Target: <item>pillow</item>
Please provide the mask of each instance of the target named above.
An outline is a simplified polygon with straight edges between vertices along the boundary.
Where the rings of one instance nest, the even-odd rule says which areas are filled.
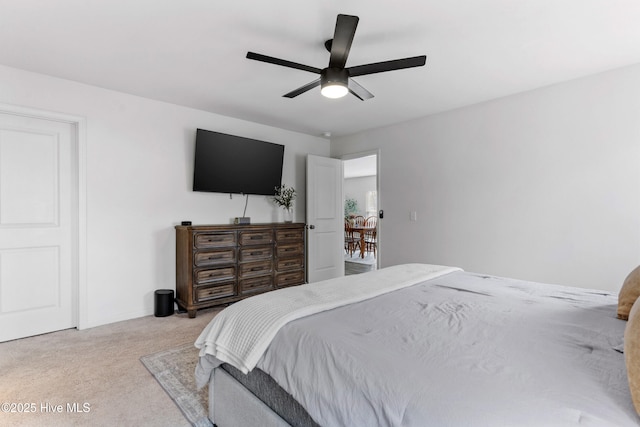
[[[640,302],[636,302],[633,307],[629,315],[629,319],[624,332],[624,352],[628,379],[632,400],[637,413],[640,414]]]
[[[626,278],[620,291],[618,301],[618,308],[617,313],[619,319],[628,320],[630,310],[640,295],[640,266],[634,269]]]

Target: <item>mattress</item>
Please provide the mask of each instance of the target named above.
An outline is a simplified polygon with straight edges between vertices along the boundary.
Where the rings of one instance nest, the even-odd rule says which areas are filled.
[[[622,342],[625,323],[616,318],[616,296],[606,292],[555,286],[463,272],[453,272],[405,288],[294,320],[281,327],[256,365],[299,403],[317,424],[326,426],[369,425],[392,426],[457,425],[561,425],[637,426],[640,420],[631,403],[622,351]]]

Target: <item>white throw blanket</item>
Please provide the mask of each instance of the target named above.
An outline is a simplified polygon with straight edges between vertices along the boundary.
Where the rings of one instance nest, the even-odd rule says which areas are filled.
[[[315,283],[282,289],[255,296],[236,303],[228,307],[216,316],[203,331],[195,342],[195,346],[200,349],[200,356],[211,355],[221,362],[229,363],[244,373],[251,371],[265,351],[280,328],[293,320],[327,310],[365,300],[459,270],[460,268],[425,264],[406,264],[386,268],[368,273],[337,278]]]

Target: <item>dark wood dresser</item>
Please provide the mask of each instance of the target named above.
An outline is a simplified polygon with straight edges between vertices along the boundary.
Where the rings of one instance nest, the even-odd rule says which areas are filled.
[[[198,309],[234,302],[246,297],[276,289],[305,283],[305,223],[270,223],[268,224],[176,226],[176,298],[179,308],[187,311],[190,318],[194,318]]]

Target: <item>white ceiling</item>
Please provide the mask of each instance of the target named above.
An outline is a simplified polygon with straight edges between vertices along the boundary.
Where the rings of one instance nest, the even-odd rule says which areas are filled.
[[[327,132],[339,136],[396,123],[640,62],[640,0],[347,0],[273,0],[267,1],[169,0],[0,0],[0,60],[1,64],[318,136]],[[315,74],[245,59],[247,50],[320,68],[327,67],[329,55],[322,43],[332,37],[337,13],[357,15],[360,19],[347,66],[427,54],[427,66],[360,77],[356,80],[376,97],[364,102],[350,95],[334,101],[320,96],[319,87],[291,100],[282,95],[317,78]]]

